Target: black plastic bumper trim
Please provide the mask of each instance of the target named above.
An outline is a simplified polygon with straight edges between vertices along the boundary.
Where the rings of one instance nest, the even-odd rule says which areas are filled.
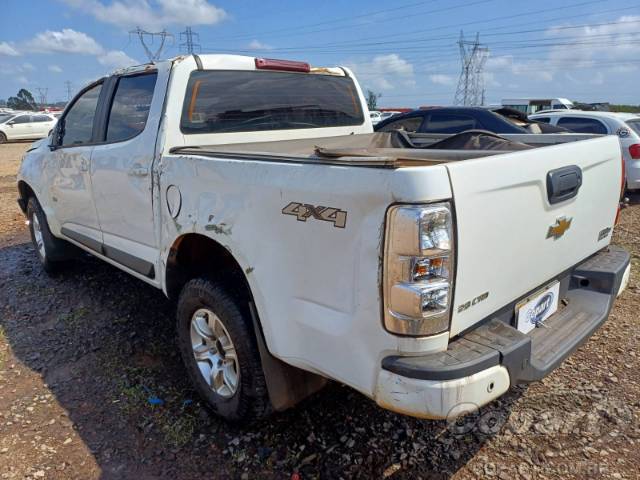
[[[100,254],[105,256],[126,267],[134,271],[151,279],[155,279],[155,269],[152,263],[110,246],[105,245],[99,241],[85,235],[69,229],[65,227],[61,227],[61,233],[65,236]]]
[[[101,242],[83,234],[77,232],[64,227],[61,228],[61,233],[65,236],[79,243],[88,248],[101,254],[103,253],[102,248],[102,244]]]
[[[155,277],[155,273],[153,264],[147,261],[110,246],[103,245],[104,255],[121,264],[147,277],[152,279]]]
[[[509,372],[511,384],[524,383],[538,380],[547,375],[583,343],[606,321],[621,284],[624,273],[630,261],[629,253],[619,247],[611,246],[599,252],[573,268],[561,280],[561,284],[567,286],[563,293],[564,306],[544,323],[547,328],[538,328],[526,335],[507,322],[503,313],[488,318],[476,328],[468,331],[450,343],[447,351],[419,356],[390,356],[382,359],[382,368],[403,377],[425,380],[451,380],[469,376],[496,365],[503,365]],[[518,300],[507,306],[513,313]]]

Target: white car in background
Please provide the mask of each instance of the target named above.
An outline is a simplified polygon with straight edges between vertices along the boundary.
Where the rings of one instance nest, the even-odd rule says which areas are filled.
[[[30,140],[43,138],[48,136],[56,124],[57,120],[53,115],[44,113],[26,112],[18,112],[10,114],[0,114],[0,143],[15,140]]]
[[[370,111],[369,113],[372,125],[376,125],[378,123],[383,120],[382,113],[378,111]]]
[[[386,120],[386,119],[398,114],[402,113],[403,112],[395,111],[383,111],[385,112],[381,112],[381,120]]]
[[[556,125],[577,133],[606,134],[615,135],[619,137],[622,153],[625,160],[627,183],[627,189],[632,190],[640,189],[640,114],[593,111],[586,111],[566,110],[530,115],[530,119]]]

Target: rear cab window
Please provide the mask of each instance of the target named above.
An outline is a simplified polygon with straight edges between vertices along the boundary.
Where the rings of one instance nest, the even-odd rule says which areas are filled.
[[[365,121],[357,90],[352,78],[332,75],[263,71],[193,71],[190,76],[183,105],[180,127],[183,134],[221,133],[335,127],[360,125]]]

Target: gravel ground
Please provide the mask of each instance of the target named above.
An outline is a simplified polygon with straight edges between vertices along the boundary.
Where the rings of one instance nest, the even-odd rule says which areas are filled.
[[[0,478],[119,479],[257,478],[498,478],[502,479],[575,478],[640,478],[640,348],[640,287],[640,196],[632,197],[632,206],[625,210],[614,240],[632,250],[634,267],[630,288],[618,301],[607,324],[555,372],[540,383],[512,389],[507,395],[456,425],[412,419],[379,409],[373,402],[346,387],[333,384],[294,409],[246,427],[231,426],[208,414],[187,382],[173,339],[174,306],[158,291],[89,256],[73,262],[65,273],[52,280],[42,272],[29,242],[23,218],[15,202],[15,172],[27,144],[0,145]]]

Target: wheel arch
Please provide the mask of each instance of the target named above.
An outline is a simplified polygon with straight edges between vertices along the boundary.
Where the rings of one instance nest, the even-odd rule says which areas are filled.
[[[19,180],[17,184],[18,192],[19,194],[18,203],[20,207],[23,214],[26,214],[28,199],[32,196],[37,199],[37,196],[34,190],[27,182],[23,180]]]
[[[227,248],[212,238],[198,233],[187,233],[176,238],[170,248],[166,263],[165,274],[165,288],[167,296],[171,299],[177,299],[183,286],[190,280],[198,277],[205,276],[224,281],[233,288],[235,294],[242,295],[249,301],[253,300],[250,286],[239,262]]]
[[[174,299],[178,297],[183,286],[191,279],[204,276],[217,280],[222,280],[236,298],[247,305],[252,324],[248,326],[255,334],[271,404],[275,410],[280,411],[291,407],[303,399],[324,387],[327,382],[325,378],[310,372],[291,366],[271,354],[264,334],[262,322],[256,309],[253,294],[245,272],[236,258],[227,248],[210,237],[197,233],[187,233],[177,238],[173,243],[168,254],[165,271],[165,290],[168,297]]]

